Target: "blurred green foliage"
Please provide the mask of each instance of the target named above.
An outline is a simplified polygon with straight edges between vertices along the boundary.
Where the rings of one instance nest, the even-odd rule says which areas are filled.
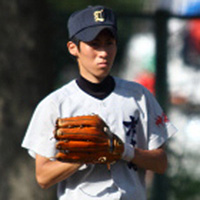
[[[136,10],[140,10],[142,8],[144,0],[122,0],[124,1],[118,0],[96,0],[86,0],[82,1],[74,0],[75,1],[67,0],[63,1],[63,0],[58,1],[52,0],[46,0],[55,8],[63,11],[70,12],[87,7],[89,5],[105,5],[105,6],[113,8],[116,11],[122,11],[131,12]]]

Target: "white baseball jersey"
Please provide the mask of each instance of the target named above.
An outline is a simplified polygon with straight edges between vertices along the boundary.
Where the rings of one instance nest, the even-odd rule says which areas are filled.
[[[176,128],[172,125],[151,93],[142,86],[136,83],[114,78],[115,82],[115,88],[107,97],[101,100],[88,94],[81,89],[74,80],[55,91],[45,98],[37,107],[35,111],[22,144],[23,147],[28,149],[31,156],[35,157],[35,154],[39,154],[45,157],[53,157],[56,153],[55,144],[56,140],[52,139],[55,122],[58,117],[67,117],[93,114],[97,114],[107,123],[111,130],[125,142],[130,143],[138,148],[151,150],[160,147],[170,137],[176,132]],[[71,199],[76,200],[101,200],[146,200],[146,195],[144,179],[145,171],[125,161],[121,160],[111,165],[110,172],[105,165],[101,164],[91,165],[84,165],[75,173],[67,179],[59,183],[58,188],[58,199],[61,200]]]

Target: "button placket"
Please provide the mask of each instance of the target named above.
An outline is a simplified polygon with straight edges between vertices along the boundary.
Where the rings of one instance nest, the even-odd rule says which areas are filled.
[[[105,121],[107,118],[107,113],[106,115],[107,111],[106,107],[107,107],[105,102],[101,101],[103,102],[99,102],[98,108],[99,112],[98,112],[100,116],[102,116],[104,119]]]

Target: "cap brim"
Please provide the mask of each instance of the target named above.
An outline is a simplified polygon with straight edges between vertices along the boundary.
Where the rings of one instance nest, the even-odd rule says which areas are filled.
[[[102,30],[107,29],[113,34],[114,38],[118,37],[117,36],[117,32],[116,28],[112,26],[108,26],[104,25],[105,26],[98,26],[90,27],[86,29],[81,31],[81,32],[76,34],[75,37],[84,42],[89,42],[95,39]]]

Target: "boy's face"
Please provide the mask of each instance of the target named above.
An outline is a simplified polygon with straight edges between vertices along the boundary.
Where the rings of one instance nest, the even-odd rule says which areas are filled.
[[[114,38],[109,30],[104,29],[104,30],[99,33],[99,34],[93,41],[89,42],[80,42],[80,46],[79,48],[77,47],[75,52],[77,59],[81,76],[94,83],[98,83],[102,81],[109,73],[114,61],[116,54],[117,50],[116,39]]]

